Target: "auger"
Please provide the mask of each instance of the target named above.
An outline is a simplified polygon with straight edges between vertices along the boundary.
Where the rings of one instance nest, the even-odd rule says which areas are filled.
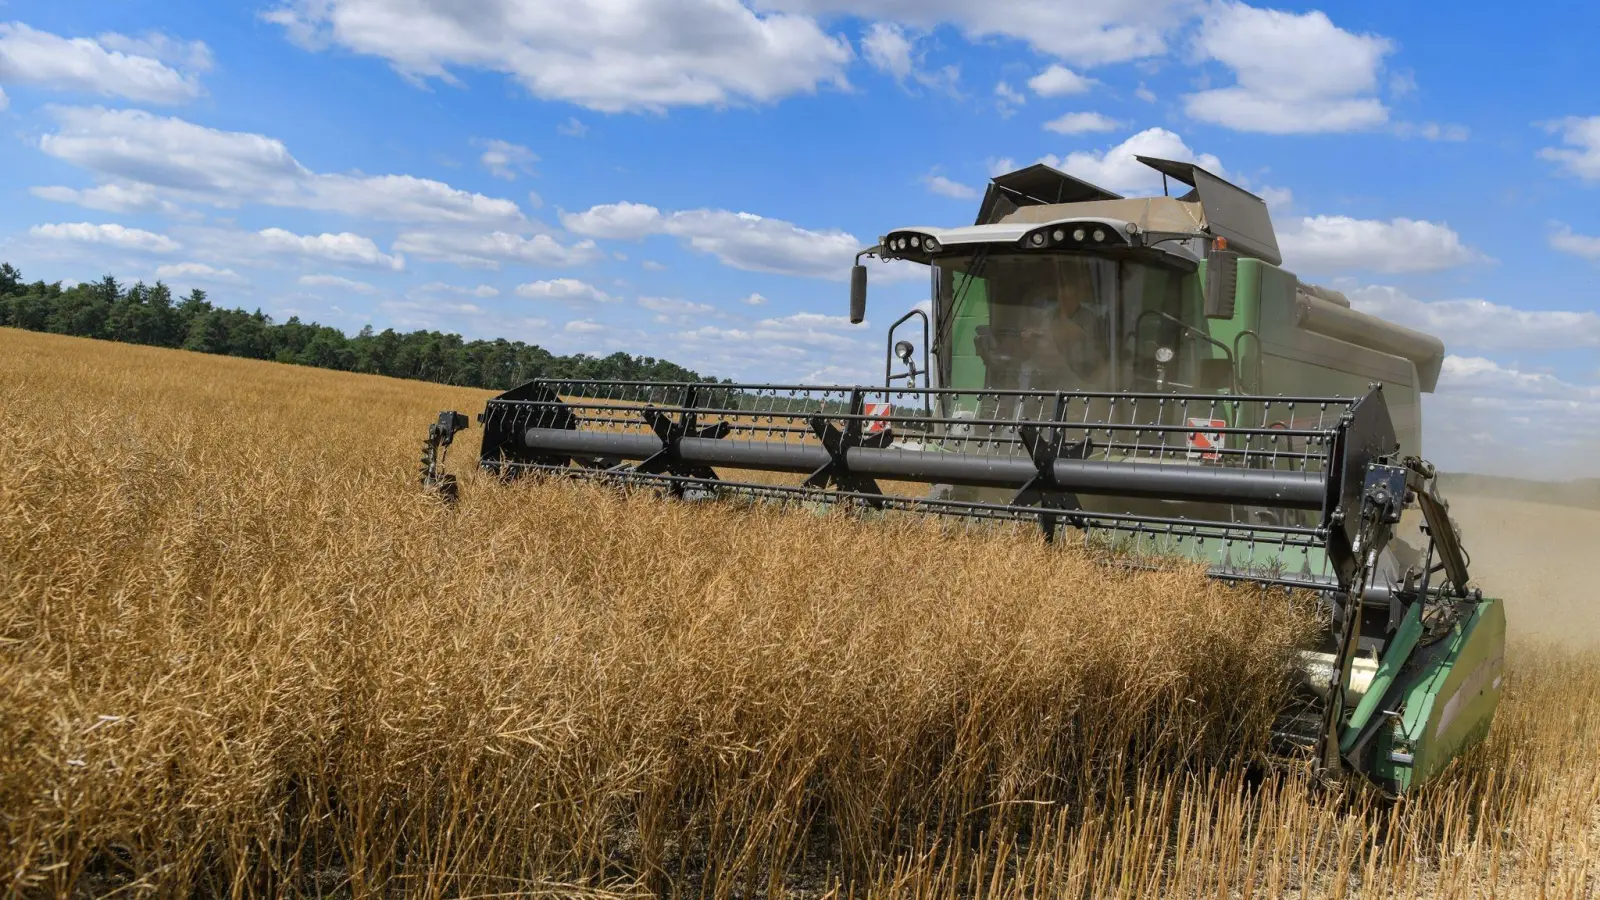
[[[504,479],[534,473],[653,488],[683,499],[755,498],[780,503],[1035,524],[1046,540],[1076,540],[1120,563],[1151,566],[1173,556],[1203,563],[1216,578],[1306,593],[1321,611],[1322,635],[1298,655],[1300,690],[1274,731],[1278,752],[1308,758],[1325,774],[1357,773],[1398,795],[1426,781],[1487,732],[1503,685],[1504,611],[1470,582],[1469,561],[1431,465],[1421,458],[1420,396],[1435,387],[1445,352],[1439,339],[1357,312],[1340,293],[1304,283],[1283,269],[1267,207],[1259,198],[1191,164],[1140,157],[1141,161],[1191,189],[1181,197],[1124,198],[1040,164],[992,179],[974,226],[893,230],[858,255],[851,282],[851,321],[865,318],[868,257],[926,265],[931,278],[931,312],[913,308],[887,329],[884,385],[841,386],[533,380],[492,399],[481,414],[480,467]],[[437,462],[467,417],[447,411],[430,428],[422,481],[453,499],[457,487]]]

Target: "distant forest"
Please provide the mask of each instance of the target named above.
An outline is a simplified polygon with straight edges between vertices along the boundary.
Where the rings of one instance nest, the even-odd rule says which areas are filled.
[[[25,282],[16,267],[0,263],[0,326],[435,382],[446,384],[503,390],[535,377],[686,381],[714,381],[669,361],[617,352],[601,358],[587,355],[558,356],[536,345],[502,339],[466,341],[458,334],[419,330],[407,333],[365,327],[352,339],[336,328],[301,322],[296,316],[278,324],[260,310],[226,309],[214,305],[198,287],[176,302],[165,283],[122,285],[113,276],[64,288],[61,283]]]

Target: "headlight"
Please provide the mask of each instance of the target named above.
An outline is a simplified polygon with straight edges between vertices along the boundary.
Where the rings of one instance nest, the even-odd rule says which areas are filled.
[[[1155,358],[1158,363],[1165,364],[1172,362],[1175,357],[1174,350],[1169,347],[1163,346],[1156,349],[1155,354]]]
[[[935,253],[939,251],[940,245],[938,241],[933,237],[929,237],[924,240],[923,248],[927,253]]]
[[[1029,243],[1036,247],[1042,246],[1045,242],[1045,236],[1043,232],[1035,232],[1029,237]]]
[[[914,248],[918,248],[920,244],[920,238],[914,235],[909,238],[910,247]]]
[[[1093,237],[1096,242],[1102,242],[1105,238],[1105,232],[1100,229],[1096,229],[1093,233]]]
[[[1065,241],[1065,232],[1061,229],[1056,229],[1052,234],[1052,239],[1057,242]]]
[[[1085,238],[1085,231],[1081,228],[1073,230],[1073,241],[1082,242]]]

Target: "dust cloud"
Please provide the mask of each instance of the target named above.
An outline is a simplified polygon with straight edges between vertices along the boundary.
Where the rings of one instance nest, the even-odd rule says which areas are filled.
[[[1600,509],[1494,496],[1459,488],[1450,493],[1451,513],[1460,526],[1472,563],[1471,574],[1487,595],[1504,599],[1510,640],[1528,639],[1572,646],[1600,646]]]

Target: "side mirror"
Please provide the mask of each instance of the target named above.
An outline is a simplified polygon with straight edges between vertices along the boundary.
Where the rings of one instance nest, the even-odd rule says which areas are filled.
[[[1204,313],[1207,318],[1222,319],[1232,319],[1234,312],[1239,254],[1233,251],[1213,249],[1207,257],[1207,270],[1204,301]]]
[[[867,284],[867,271],[866,266],[858,263],[853,268],[851,274],[849,320],[851,324],[859,324],[864,321],[866,308]]]

